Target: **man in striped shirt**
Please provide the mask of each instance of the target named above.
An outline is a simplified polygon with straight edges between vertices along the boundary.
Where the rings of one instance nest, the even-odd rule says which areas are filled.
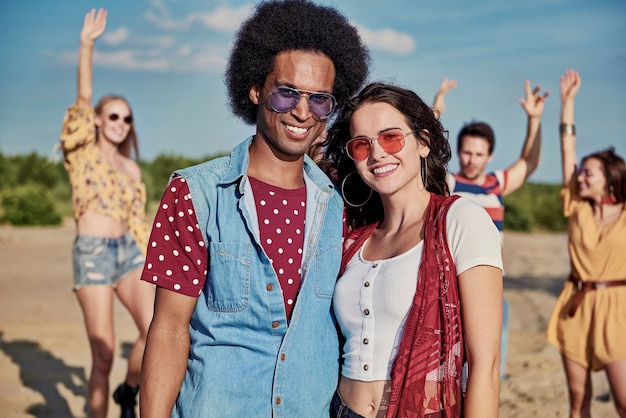
[[[457,137],[457,154],[459,158],[459,172],[447,175],[450,193],[464,196],[472,199],[484,207],[499,230],[502,244],[504,220],[504,204],[503,197],[519,189],[539,165],[541,146],[541,118],[548,92],[541,93],[541,85],[531,89],[530,80],[525,81],[525,99],[518,99],[527,116],[527,132],[520,156],[506,169],[487,171],[487,166],[493,157],[495,138],[493,130],[488,123],[473,121],[463,126]],[[501,378],[504,378],[508,337],[508,304],[505,299],[501,347]],[[433,108],[440,114],[445,110],[443,97],[447,91],[456,87],[456,81],[445,78],[435,97]]]

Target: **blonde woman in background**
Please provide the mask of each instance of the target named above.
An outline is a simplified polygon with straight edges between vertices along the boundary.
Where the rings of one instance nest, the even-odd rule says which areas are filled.
[[[113,311],[115,293],[130,313],[139,331],[139,336],[129,354],[126,379],[113,394],[114,400],[121,405],[121,418],[135,418],[135,398],[139,388],[141,364],[148,328],[152,317],[154,297],[154,287],[139,280],[144,261],[149,229],[145,219],[146,193],[139,166],[131,157],[131,147],[137,155],[137,141],[131,109],[125,98],[118,96],[105,96],[92,108],[92,59],[94,43],[105,32],[107,11],[92,9],[85,17],[80,37],[76,102],[67,110],[61,135],[61,143],[64,154],[64,164],[69,176],[72,192],[72,202],[77,234],[73,247],[74,288],[83,313],[92,356],[92,363],[88,389],[89,414],[94,418],[107,417],[109,389],[109,378],[113,363],[115,341]]]

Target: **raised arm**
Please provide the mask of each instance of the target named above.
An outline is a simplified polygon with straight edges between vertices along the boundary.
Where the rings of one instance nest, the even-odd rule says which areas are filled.
[[[579,73],[572,69],[568,69],[560,79],[561,112],[560,121],[561,153],[562,165],[563,185],[567,186],[571,178],[576,171],[577,164],[576,147],[576,137],[574,119],[574,103],[581,84]]]
[[[77,99],[76,103],[81,106],[91,106],[92,102],[93,89],[92,78],[92,60],[95,41],[104,33],[106,26],[107,11],[101,8],[96,11],[96,9],[92,9],[86,14],[80,36],[80,42],[78,62],[77,91]]]
[[[438,119],[445,111],[445,104],[444,97],[447,92],[457,87],[457,80],[450,80],[446,76],[442,81],[441,85],[434,98],[432,107],[436,114]]]
[[[513,192],[523,185],[531,174],[535,171],[539,164],[541,149],[541,117],[544,110],[545,100],[549,96],[549,92],[541,93],[541,86],[537,86],[531,90],[531,81],[525,80],[525,99],[518,99],[520,103],[527,115],[527,131],[520,158],[511,165],[508,169],[507,182],[503,191],[503,195],[507,195]]]

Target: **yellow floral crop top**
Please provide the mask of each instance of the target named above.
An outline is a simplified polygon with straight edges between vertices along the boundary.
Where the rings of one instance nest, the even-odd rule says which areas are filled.
[[[75,221],[88,210],[108,216],[124,225],[133,236],[140,248],[145,254],[149,235],[149,229],[145,218],[146,190],[143,182],[138,182],[130,176],[119,170],[106,159],[96,144],[95,111],[90,107],[82,107],[75,104],[68,109],[66,113],[60,138],[64,157],[64,166],[68,173],[72,194],[72,204]]]

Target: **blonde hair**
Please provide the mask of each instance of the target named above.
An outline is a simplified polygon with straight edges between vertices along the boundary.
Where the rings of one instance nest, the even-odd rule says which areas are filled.
[[[138,138],[134,127],[134,123],[130,123],[130,129],[126,138],[118,146],[118,151],[127,158],[131,158],[131,151],[134,151],[135,156],[135,160],[139,160]],[[132,109],[128,101],[123,96],[115,95],[105,95],[99,100],[94,109],[97,116],[101,115],[104,107],[107,104],[114,101],[121,101],[126,104],[132,116]],[[96,128],[96,133],[98,132]]]

